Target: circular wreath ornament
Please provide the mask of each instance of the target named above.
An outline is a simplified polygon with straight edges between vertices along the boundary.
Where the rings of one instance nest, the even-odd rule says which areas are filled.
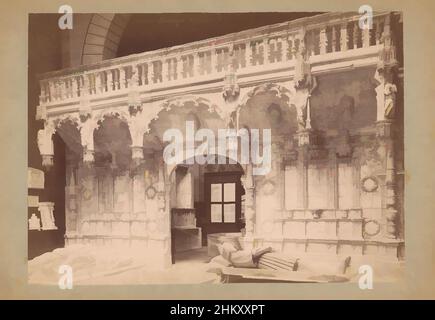
[[[263,191],[265,195],[272,195],[275,191],[275,185],[272,181],[268,180],[263,184]]]
[[[381,227],[379,222],[375,220],[368,220],[364,225],[364,234],[371,237],[376,236],[378,233],[379,235],[380,229]]]
[[[155,198],[157,192],[155,188],[152,186],[151,186],[146,189],[146,195],[148,199],[154,199],[154,196]]]
[[[91,190],[87,189],[89,188],[84,188],[82,192],[83,199],[87,201],[91,199],[92,198],[92,194]]]
[[[374,177],[370,177],[372,176],[364,178],[361,182],[362,188],[365,192],[373,192],[377,190],[379,185],[377,179]]]

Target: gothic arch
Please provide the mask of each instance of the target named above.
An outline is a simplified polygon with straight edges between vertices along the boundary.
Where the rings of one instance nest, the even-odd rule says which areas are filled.
[[[237,110],[236,111],[246,104],[249,100],[258,94],[269,92],[271,92],[275,93],[278,98],[282,98],[285,97],[289,102],[293,99],[294,93],[294,91],[289,89],[282,85],[275,83],[268,82],[254,87],[248,92],[242,98],[237,106]]]
[[[217,105],[213,103],[209,100],[205,98],[193,95],[185,95],[183,96],[179,96],[167,99],[160,103],[159,106],[157,116],[160,112],[164,110],[168,111],[175,107],[182,107],[185,103],[192,102],[196,108],[202,104],[207,106],[210,113],[216,112],[220,117],[223,121],[222,113],[221,109]]]
[[[118,107],[120,108],[115,108],[103,109],[99,111],[94,111],[93,118],[94,123],[95,121],[96,129],[99,127],[99,123],[101,123],[105,118],[106,117],[113,117],[118,118],[124,122],[128,125],[129,125],[131,119],[128,111],[126,108]]]
[[[205,98],[193,95],[185,95],[166,99],[162,101],[155,104],[154,107],[150,108],[145,107],[143,111],[141,116],[146,123],[146,127],[149,132],[152,122],[158,120],[163,112],[168,112],[175,108],[182,108],[187,103],[192,103],[195,108],[202,105],[206,106],[209,113],[211,114],[216,113],[220,120],[225,121],[222,115],[221,109],[215,104],[214,104],[209,100]],[[203,121],[199,118],[202,124],[203,126]]]
[[[294,100],[294,88],[291,86],[288,88],[283,85],[271,82],[267,82],[256,86],[246,93],[234,109],[232,118],[239,126],[239,121],[240,111],[243,107],[247,105],[251,99],[260,94],[267,93],[274,93],[278,99],[283,99],[289,108],[291,107],[291,101]]]

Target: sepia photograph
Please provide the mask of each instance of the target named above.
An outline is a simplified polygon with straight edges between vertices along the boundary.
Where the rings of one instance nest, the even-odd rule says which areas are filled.
[[[404,95],[403,14],[399,11],[375,11],[367,5],[353,11],[208,13],[74,13],[69,5],[59,7],[59,13],[29,13],[28,18],[28,231],[28,283],[68,287],[79,285],[218,284],[243,283],[351,283],[368,288],[377,283],[389,283],[404,280],[406,255],[404,200],[405,169],[404,150]]]

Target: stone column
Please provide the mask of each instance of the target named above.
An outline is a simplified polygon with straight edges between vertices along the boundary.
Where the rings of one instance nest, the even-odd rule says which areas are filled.
[[[214,46],[212,46],[210,52],[210,66],[211,74],[215,74],[216,72],[216,50]]]
[[[246,177],[244,181],[245,193],[245,208],[246,230],[246,234],[248,237],[252,237],[254,232],[255,212],[255,184],[253,175],[253,171],[252,164],[248,164],[246,170]]]
[[[302,209],[306,209],[308,206],[308,180],[307,182],[308,176],[308,156],[309,158],[308,149],[306,146],[300,146],[298,150],[297,169],[297,208]]]
[[[309,100],[311,91],[314,86],[315,78],[311,76],[311,68],[309,63],[307,60],[307,54],[305,44],[305,31],[303,27],[299,33],[298,38],[300,41],[298,49],[294,48],[294,55],[296,59],[294,80],[295,96],[295,103],[297,112],[298,132],[297,131],[298,145],[297,174],[297,208],[304,209],[308,208],[308,173],[309,151],[309,146],[313,144],[312,137],[311,118]]]
[[[77,201],[78,191],[75,174],[75,169],[74,164],[69,163],[66,170],[67,178],[65,189],[65,216],[66,232],[67,246],[69,243],[69,238],[75,237],[77,235],[78,219],[78,203]]]
[[[329,149],[328,160],[328,172],[329,170],[328,179],[328,186],[329,184],[328,193],[328,209],[337,209],[339,205],[338,200],[338,167],[337,156],[335,148]]]
[[[252,164],[247,164],[246,169],[245,175],[243,183],[245,191],[245,228],[246,232],[245,237],[243,240],[244,244],[244,249],[249,249],[253,247],[254,243],[254,237],[255,217],[256,213],[255,212],[255,183],[254,181]]]
[[[317,85],[316,78],[311,75],[311,67],[309,63],[305,46],[305,30],[302,29],[299,36],[300,44],[297,51],[295,48],[294,54],[296,58],[295,73],[293,81],[295,90],[294,101],[296,108],[297,114],[298,130],[297,134],[299,146],[316,144],[317,140],[313,129],[311,125],[311,112],[310,97]]]
[[[143,251],[147,250],[148,242],[147,217],[146,213],[145,184],[146,177],[145,176],[145,167],[144,163],[134,168],[133,168],[131,173],[132,179],[132,210],[130,225],[130,242],[133,248],[139,251]]]
[[[394,121],[396,105],[396,98],[397,88],[395,84],[395,80],[398,62],[396,59],[396,53],[391,30],[391,17],[387,16],[384,23],[384,28],[380,42],[383,46],[379,53],[379,60],[375,74],[377,106],[377,136],[381,145],[384,149],[385,163],[384,161],[385,171],[384,214],[386,221],[386,237],[392,239],[397,239],[397,217],[396,194],[395,177],[396,173],[394,147]]]
[[[133,198],[133,210],[132,210],[134,214],[141,214],[145,213],[145,170],[144,166],[139,166],[132,171]]]
[[[94,167],[81,163],[78,170],[78,187],[80,191],[79,200],[80,198],[80,210],[78,213],[77,221],[78,225],[77,230],[79,235],[85,234],[89,234],[90,230],[90,225],[87,221],[90,217],[98,212],[98,181],[96,176],[96,172]]]
[[[132,160],[135,166],[139,166],[144,159],[143,148],[143,137],[147,123],[145,119],[142,117],[142,111],[143,109],[141,99],[139,93],[137,89],[137,82],[135,79],[131,84],[130,88],[128,105],[129,103],[129,111],[130,117],[128,123],[130,134],[132,139],[132,143],[131,147],[132,151]],[[133,80],[137,77],[134,75]]]
[[[169,199],[170,199],[170,188],[171,186],[168,179],[165,174],[166,170],[166,166],[163,157],[158,157],[158,172],[157,195],[157,216],[158,232],[154,235],[157,246],[155,247],[161,255],[160,256],[162,267],[168,267],[172,264],[171,257],[171,223]]]
[[[384,163],[385,173],[385,183],[383,207],[386,226],[386,237],[392,239],[396,239],[398,234],[397,229],[398,214],[396,202],[397,201],[396,194],[396,172],[394,152],[393,122],[385,120],[377,123],[377,132],[378,138],[384,150],[384,155],[385,159]]]
[[[82,148],[83,146],[83,164],[93,164],[94,160],[94,130],[96,127],[96,122],[93,118],[92,114],[92,110],[88,103],[89,102],[83,99],[80,103],[81,104],[79,112],[80,120],[79,126]]]
[[[276,141],[272,143],[272,171],[276,179],[277,191],[276,195],[278,200],[274,209],[281,212],[284,207],[284,177],[283,158],[284,146],[281,141]]]

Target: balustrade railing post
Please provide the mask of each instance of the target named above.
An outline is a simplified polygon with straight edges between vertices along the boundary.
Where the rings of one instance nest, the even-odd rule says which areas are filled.
[[[326,26],[322,26],[320,30],[319,42],[319,46],[320,54],[326,54],[327,52],[327,48],[328,44],[326,32]]]
[[[213,45],[210,51],[210,66],[211,74],[214,74],[216,71],[216,51],[214,46]]]
[[[375,22],[375,26],[376,30],[375,35],[375,41],[376,45],[379,45],[380,43],[381,36],[382,34],[381,23],[380,19],[376,19]]]
[[[289,48],[288,35],[286,35],[282,37],[281,38],[282,47],[281,45],[282,50],[281,54],[282,58],[281,62],[282,61],[284,62],[288,60],[288,54]]]
[[[370,29],[366,28],[364,28],[362,32],[362,47],[364,47],[365,48],[370,46]]]
[[[245,44],[245,55],[246,67],[248,67],[252,66],[252,60],[251,62],[252,56],[252,48],[250,42],[251,41],[246,41]]]
[[[161,61],[161,76],[162,82],[165,82],[170,80],[169,73],[169,60],[168,60],[164,58]]]
[[[149,64],[146,62],[145,62],[141,64],[141,71],[142,69],[141,76],[141,81],[142,85],[146,85],[149,84]]]
[[[65,79],[61,79],[59,82],[59,92],[60,100],[64,100],[66,97],[66,88]]]
[[[181,55],[175,59],[177,59],[177,78],[178,80],[182,80],[183,79],[184,71],[183,72],[184,66],[184,62],[182,57]]]
[[[55,97],[55,92],[54,85],[53,81],[48,81],[48,88],[50,89],[48,89],[50,97],[50,101],[54,101],[56,100]]]
[[[347,51],[348,49],[348,40],[347,27],[347,23],[344,23],[340,25],[340,51]]]
[[[332,27],[332,34],[331,39],[332,37],[332,42],[331,46],[332,48],[332,52],[340,51],[339,37],[338,34],[340,31],[339,26],[335,26],[337,25],[333,26]]]
[[[199,76],[200,74],[200,66],[201,68],[199,61],[199,52],[197,51],[195,51],[192,55],[193,60],[192,61],[193,76]]]
[[[269,38],[270,37],[264,37],[262,43],[264,50],[263,48],[264,54],[264,58],[263,62],[265,66],[266,65],[270,63],[269,55],[270,55]]]
[[[119,78],[120,76],[119,82],[119,86],[120,90],[125,89],[127,86],[127,75],[126,68],[124,67],[120,67],[119,70]]]
[[[113,75],[114,85],[114,89],[115,91],[120,89],[120,83],[121,77],[120,70],[118,68],[114,68],[116,69],[113,69]]]
[[[354,21],[356,22],[353,22],[353,49],[357,49],[358,47],[359,30],[359,26],[358,21]]]
[[[46,82],[44,81],[40,81],[40,93],[39,97],[40,105],[46,103],[48,99],[47,100],[47,95]]]
[[[103,87],[102,74],[103,73],[99,72],[95,74],[95,90],[97,94],[102,93],[103,91]]]
[[[154,62],[155,61],[153,61],[149,63],[149,84],[153,84],[156,83],[156,66]]]
[[[107,72],[107,86],[108,92],[110,92],[114,90],[114,85],[115,85],[113,77],[113,72],[114,71],[110,70],[105,71]]]

